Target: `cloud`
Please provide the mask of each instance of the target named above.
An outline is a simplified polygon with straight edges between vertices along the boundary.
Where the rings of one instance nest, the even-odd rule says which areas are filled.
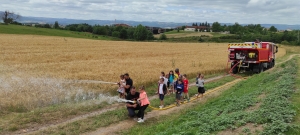
[[[183,0],[154,0],[150,1],[146,0],[109,0],[111,1],[103,0],[14,0],[12,1],[3,1],[0,6],[0,10],[10,10],[25,16],[48,17],[61,18],[84,19],[115,20],[113,19],[122,20],[147,21],[176,22],[205,22],[203,21],[213,22],[217,21],[231,23],[237,22],[242,23],[262,23],[285,24],[300,24],[299,11],[300,4],[299,0],[222,0]]]

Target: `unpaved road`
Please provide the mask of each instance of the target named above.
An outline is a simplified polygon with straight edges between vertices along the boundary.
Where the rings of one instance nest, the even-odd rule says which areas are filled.
[[[51,124],[47,124],[40,126],[35,126],[32,128],[26,129],[22,129],[14,133],[17,134],[35,134],[41,131],[51,128],[55,128],[59,126],[67,125],[68,124],[76,121],[85,119],[89,117],[91,117],[102,114],[106,112],[118,109],[124,107],[124,104],[122,103],[118,103],[111,105],[101,109],[101,110],[96,111],[82,115],[77,116],[70,119],[63,120],[59,122],[55,122]],[[218,76],[206,79],[205,81],[206,83],[209,82],[217,80],[230,75],[222,75]],[[150,100],[158,98],[157,97],[157,95],[156,95],[149,97]],[[191,84],[188,86],[195,86],[195,83]]]
[[[285,60],[281,62],[277,63],[274,64],[278,65],[284,63],[292,59],[293,57],[298,56],[299,58],[300,54],[293,54],[289,56],[288,59]]]

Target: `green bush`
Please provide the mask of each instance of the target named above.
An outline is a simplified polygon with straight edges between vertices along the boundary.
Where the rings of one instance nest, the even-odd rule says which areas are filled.
[[[167,38],[168,37],[164,34],[161,34],[159,38],[159,40],[166,40]]]
[[[291,44],[287,41],[285,40],[280,43],[284,45],[288,45]]]
[[[120,32],[116,31],[115,30],[112,34],[113,37],[115,37],[119,38],[120,36]]]

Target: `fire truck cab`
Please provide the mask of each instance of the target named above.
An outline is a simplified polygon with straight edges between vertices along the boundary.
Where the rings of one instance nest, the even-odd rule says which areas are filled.
[[[232,43],[228,44],[228,49],[229,53],[228,60],[231,64],[232,72],[234,74],[239,72],[239,70],[243,69],[247,71],[252,71],[256,73],[258,73],[262,72],[266,69],[268,69],[274,67],[275,63],[276,54],[278,51],[278,46],[275,44],[271,42],[247,42],[243,43]]]

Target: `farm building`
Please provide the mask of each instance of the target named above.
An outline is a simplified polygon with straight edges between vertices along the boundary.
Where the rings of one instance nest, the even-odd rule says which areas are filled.
[[[166,32],[165,31],[165,29],[159,27],[155,27],[145,26],[147,29],[148,30],[152,32],[154,34],[158,34]]]

